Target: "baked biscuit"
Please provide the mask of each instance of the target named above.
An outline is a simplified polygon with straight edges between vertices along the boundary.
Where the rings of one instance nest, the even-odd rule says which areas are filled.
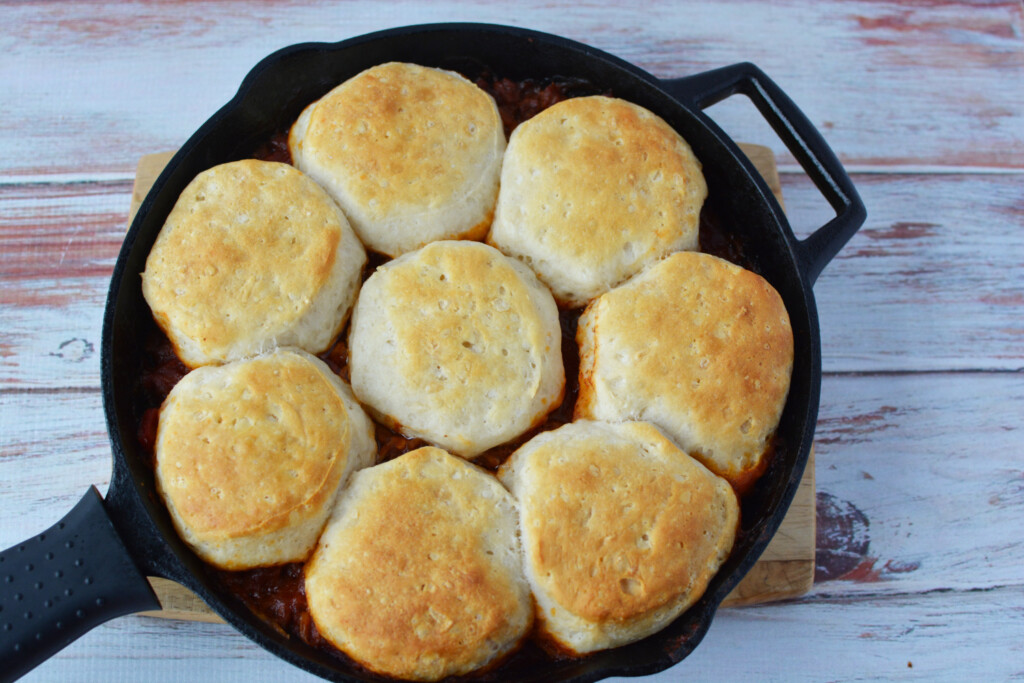
[[[192,367],[249,357],[282,346],[296,346],[314,353],[324,352],[339,333],[352,304],[367,254],[334,201],[311,179],[287,164],[245,159],[217,166],[200,173],[180,195],[150,252],[142,278],[143,293],[157,321],[175,347],[182,361]]]
[[[321,183],[336,198],[366,247],[393,257],[440,239],[483,239],[490,225],[498,190],[501,159],[506,143],[501,120],[493,98],[457,73],[405,63],[386,63],[369,69],[348,80],[305,109],[290,131],[289,146],[295,165]]]
[[[761,276],[716,257],[702,253],[682,252],[672,255],[625,284],[592,301],[578,322],[577,337],[581,352],[579,397],[575,409],[575,417],[609,420],[641,419],[656,424],[686,451],[743,492],[764,471],[766,446],[777,426],[788,394],[793,364],[793,336],[787,311],[779,294]]]
[[[514,500],[492,475],[439,449],[424,447],[358,473],[339,500],[317,549],[305,569],[305,586],[310,612],[321,635],[352,658],[376,672],[405,679],[432,680],[467,673],[494,661],[514,648],[532,624],[532,601],[523,573]]]
[[[518,501],[526,574],[537,603],[538,627],[562,646],[578,654],[629,644],[661,629],[698,600],[732,548],[739,520],[739,504],[729,484],[689,457],[651,425],[643,422],[607,423],[580,421],[536,436],[515,452],[498,473]]]
[[[561,403],[565,383],[561,352],[561,330],[556,305],[550,294],[522,264],[481,243],[462,241],[438,241],[379,267],[364,284],[352,315],[349,340],[349,365],[353,391],[378,419],[397,431],[428,440],[468,459],[511,439],[543,421],[546,414]]]
[[[504,158],[498,203],[488,242],[529,264],[564,307],[579,307],[672,251],[697,249],[699,216],[707,191],[700,164],[686,141],[660,118],[640,106],[618,99],[594,95],[562,101],[520,125],[513,133]]]
[[[242,569],[304,560],[314,548],[338,491],[353,471],[372,464],[376,451],[373,426],[344,383],[319,359],[299,350],[282,349],[265,356],[191,371],[173,388],[161,408],[155,449],[157,489],[165,502],[178,533],[205,561],[224,569]]]

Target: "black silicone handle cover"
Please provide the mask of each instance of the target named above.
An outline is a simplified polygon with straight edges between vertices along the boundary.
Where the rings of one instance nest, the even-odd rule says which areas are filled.
[[[41,534],[0,553],[0,677],[2,681],[14,681],[97,625],[120,615],[161,607],[143,574],[139,572],[110,521],[98,491],[91,486],[79,503],[59,522]]]

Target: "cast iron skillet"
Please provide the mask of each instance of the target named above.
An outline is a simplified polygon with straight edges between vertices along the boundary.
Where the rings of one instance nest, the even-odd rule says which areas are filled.
[[[812,444],[821,380],[818,320],[811,287],[818,274],[862,224],[867,213],[847,174],[822,138],[791,100],[754,65],[743,63],[679,79],[660,80],[619,59],[577,42],[517,28],[470,24],[438,24],[388,30],[332,44],[302,44],[280,50],[257,64],[244,80],[236,96],[201,127],[172,159],[139,209],[115,265],[104,318],[101,364],[103,397],[113,454],[112,480],[105,500],[93,489],[53,528],[0,554],[0,660],[5,663],[0,679],[15,679],[93,627],[118,615],[160,608],[144,576],[162,576],[188,586],[237,629],[279,657],[330,680],[378,680],[376,676],[279,632],[213,583],[202,562],[181,542],[154,491],[153,472],[137,442],[133,390],[140,368],[141,330],[151,314],[141,295],[139,274],[156,236],[180,192],[197,173],[214,165],[250,156],[257,145],[293,121],[305,105],[364,68],[392,60],[463,70],[482,64],[513,80],[554,76],[579,77],[660,114],[688,140],[703,165],[710,192],[706,208],[743,243],[749,267],[766,277],[785,299],[796,341],[791,391],[781,421],[773,464],[743,504],[743,527],[736,547],[700,601],[663,631],[635,644],[579,659],[540,659],[514,671],[499,671],[491,676],[541,681],[593,681],[607,676],[644,675],[668,668],[688,655],[706,633],[717,606],[756,561],[781,521],[799,483]],[[736,93],[748,96],[807,172],[838,215],[806,239],[798,240],[765,183],[731,140],[701,110]]]

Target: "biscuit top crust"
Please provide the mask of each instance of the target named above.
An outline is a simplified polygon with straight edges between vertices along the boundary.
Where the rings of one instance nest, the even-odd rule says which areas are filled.
[[[531,264],[561,303],[578,306],[630,277],[652,261],[672,251],[697,248],[699,214],[708,190],[699,163],[687,142],[660,117],[637,105],[611,97],[595,96],[563,100],[520,125],[512,135],[505,155],[498,206],[489,242]]]
[[[545,415],[561,401],[564,383],[557,309],[551,295],[526,267],[484,244],[461,241],[436,242],[382,266],[367,281],[354,314],[351,341],[353,390],[379,413],[395,416],[405,427],[418,432],[443,423],[445,433],[430,439],[467,458],[499,443],[492,440],[512,423],[519,425],[516,434],[529,428],[531,419]],[[356,339],[367,319],[362,305],[374,306],[385,320],[372,322],[376,329],[387,330],[373,360]],[[380,363],[394,368],[386,374],[396,385],[374,391],[372,385],[381,383]],[[372,389],[375,398],[365,397]]]
[[[178,515],[195,533],[232,538],[258,530],[269,531],[286,526],[293,511],[304,506],[319,504],[324,496],[333,496],[345,465],[351,437],[348,411],[334,386],[310,360],[300,353],[282,350],[270,355],[226,365],[200,368],[186,375],[169,394],[161,409],[156,448],[157,466],[165,495],[171,498]]]
[[[304,131],[294,130],[289,141],[298,167],[308,171],[326,187],[331,189],[367,247],[394,256],[422,246],[411,233],[401,246],[366,226],[383,222],[398,213],[407,225],[417,223],[426,215],[448,207],[477,203],[469,198],[486,188],[481,215],[455,232],[468,232],[485,218],[487,223],[472,236],[483,237],[492,217],[501,157],[506,145],[500,117],[494,100],[475,84],[453,72],[406,63],[392,62],[373,67],[344,82],[311,106],[303,115]]]
[[[156,319],[187,364],[195,368],[205,360],[183,352],[182,335],[215,361],[223,361],[268,350],[247,348],[252,339],[271,339],[287,330],[306,314],[316,293],[321,290],[331,274],[343,229],[348,229],[346,219],[325,191],[314,181],[287,164],[246,159],[213,167],[199,174],[180,195],[149,255],[143,276],[143,291]]]
[[[666,258],[626,284],[596,299],[582,316],[577,340],[581,342],[581,382],[586,383],[575,411],[576,416],[603,419],[643,419],[664,429],[682,448],[743,491],[758,476],[769,437],[775,432],[789,391],[793,362],[793,338],[789,317],[781,297],[763,277],[710,254],[681,252]]]
[[[515,454],[501,471],[501,480],[511,486],[522,508],[523,542],[531,579],[559,605],[592,623],[623,621],[657,609],[694,590],[698,598],[732,546],[739,518],[738,503],[730,486],[679,449],[650,424],[637,422],[614,424],[581,421],[536,437]]]
[[[515,523],[515,501],[492,475],[440,449],[426,446],[356,474],[342,497],[318,548],[306,569],[306,588],[315,621],[321,632],[352,656],[377,671],[405,678],[429,680],[472,670],[509,648],[532,622],[528,587],[523,579]]]
[[[530,291],[520,272],[500,254],[483,245],[471,244],[434,244],[422,250],[414,268],[397,266],[389,272],[384,298],[396,302],[395,318],[401,318],[402,334],[396,341],[403,376],[423,379],[419,391],[430,395],[443,394],[442,404],[462,403],[464,386],[488,387],[503,393],[512,385],[516,393],[535,394],[540,382],[540,371],[530,367],[530,357],[540,356],[551,349],[552,341],[540,325],[528,323],[537,317]],[[438,334],[453,341],[439,343]],[[509,361],[519,356],[525,357],[523,363]],[[445,370],[443,374],[432,371],[438,365]]]

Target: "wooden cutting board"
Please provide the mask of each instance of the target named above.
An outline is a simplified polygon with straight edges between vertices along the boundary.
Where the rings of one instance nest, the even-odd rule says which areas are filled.
[[[814,454],[812,449],[805,473],[790,508],[777,533],[759,560],[723,603],[723,607],[763,603],[795,597],[806,592],[813,585],[815,553],[815,495]],[[161,602],[162,610],[141,613],[155,617],[213,622],[223,622],[195,594],[177,583],[152,576],[150,581]],[[138,164],[130,207],[129,226],[144,197],[174,152],[145,155]],[[768,147],[740,143],[741,147],[757,168],[778,200],[782,203],[781,187],[773,153]]]

